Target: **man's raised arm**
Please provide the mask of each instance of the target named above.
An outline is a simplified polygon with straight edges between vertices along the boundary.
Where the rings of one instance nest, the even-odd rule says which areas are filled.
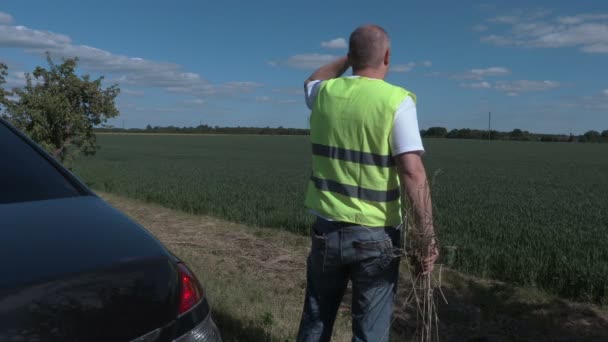
[[[308,79],[304,82],[305,88],[308,82],[318,80],[326,80],[339,77],[350,67],[349,61],[347,56],[343,56],[338,59],[327,64],[321,67],[312,73]]]

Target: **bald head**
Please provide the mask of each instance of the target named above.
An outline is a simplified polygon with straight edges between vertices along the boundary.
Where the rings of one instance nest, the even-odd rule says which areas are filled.
[[[359,27],[351,33],[349,41],[349,51],[348,53],[349,61],[354,71],[370,68],[377,68],[383,65],[387,52],[390,47],[390,41],[388,35],[384,29],[376,25],[365,25]]]

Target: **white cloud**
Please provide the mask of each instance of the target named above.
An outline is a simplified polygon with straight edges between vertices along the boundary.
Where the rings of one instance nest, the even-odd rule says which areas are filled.
[[[412,71],[416,64],[414,62],[410,62],[406,64],[399,64],[391,66],[390,69],[391,71],[400,73],[401,72],[407,72]]]
[[[560,47],[582,45],[582,50],[589,52],[594,52],[593,50],[595,46],[608,46],[608,24],[590,23],[585,23],[580,25],[575,25],[566,29],[544,32],[531,41],[531,45],[539,47]]]
[[[299,69],[315,69],[334,60],[339,57],[334,55],[311,53],[313,54],[302,54],[291,56],[283,63],[291,67]]]
[[[206,101],[202,99],[198,98],[196,99],[186,100],[181,103],[188,105],[192,105],[199,106],[205,104]]]
[[[599,20],[603,20],[608,19],[608,14],[578,14],[580,15],[572,16],[559,17],[555,20],[559,23],[564,24],[574,25],[572,24],[578,24],[587,21]]]
[[[520,93],[545,91],[560,87],[561,85],[559,82],[546,80],[545,81],[527,80],[515,80],[511,81],[503,80],[497,80],[499,81],[491,82],[486,81],[462,83],[461,82],[460,87],[474,89],[493,89],[504,93],[509,96],[518,96]]]
[[[136,108],[135,104],[131,103],[118,103],[117,106],[120,111],[131,109],[135,109]]]
[[[21,71],[16,71],[11,73],[5,78],[6,86],[8,89],[15,88],[20,88],[26,85],[27,82],[26,77],[26,73]],[[34,85],[39,83],[39,81],[32,77],[32,82]]]
[[[13,72],[12,75],[15,79],[23,80],[24,84],[25,83],[26,77],[26,73],[21,71],[15,71],[17,72]]]
[[[284,100],[280,100],[276,103],[283,104],[288,104],[297,103],[301,100],[291,99],[288,99]]]
[[[198,97],[202,97],[214,95],[242,93],[248,93],[252,92],[256,89],[263,86],[262,84],[248,81],[235,81],[212,85],[207,83],[197,83],[184,86],[171,86],[166,88],[166,90],[173,93],[188,94]]]
[[[485,81],[480,81],[482,82],[461,83],[460,86],[464,88],[479,89],[488,89],[492,87],[492,86],[489,82]]]
[[[599,44],[594,44],[582,47],[581,49],[583,52],[592,53],[608,53],[608,43],[597,43]]]
[[[180,65],[172,63],[152,61],[137,57],[130,57],[89,46],[73,44],[69,36],[52,32],[33,29],[23,26],[0,25],[0,48],[20,48],[29,53],[42,55],[46,52],[50,53],[53,58],[78,57],[80,66],[88,70],[113,74],[113,80],[121,84],[162,88],[172,92],[188,93],[197,96],[228,93],[249,92],[261,85],[253,82],[232,82],[216,85],[204,80],[199,74],[182,70]]]
[[[0,12],[0,25],[9,25],[13,23],[13,17],[10,15],[6,13],[2,12]]]
[[[424,76],[429,77],[437,77],[442,76],[442,73],[437,71],[435,71],[428,73],[424,74]]]
[[[519,22],[520,21],[520,17],[519,16],[511,15],[502,15],[504,16],[499,16],[489,19],[488,21],[493,23],[510,24],[514,24]]]
[[[488,30],[488,26],[481,24],[477,25],[475,25],[472,29],[473,31],[478,32],[483,32]]]
[[[571,100],[573,102],[559,104],[562,106],[570,108],[594,110],[608,111],[608,89],[605,89],[600,92],[592,95],[579,96]]]
[[[18,26],[0,25],[0,47],[7,48],[26,48],[43,49],[52,48],[60,46],[67,46],[71,44],[71,39],[67,36],[46,31],[37,30],[33,30],[23,26]]]
[[[546,80],[542,81],[526,80],[504,81],[502,80],[494,82],[494,88],[500,91],[507,93],[535,92],[540,91],[544,91],[560,87],[560,83],[556,81],[552,81]]]
[[[343,49],[347,48],[348,44],[344,38],[337,38],[330,40],[321,42],[321,46],[326,48],[335,49]]]
[[[264,103],[271,102],[274,100],[268,96],[259,96],[255,98],[255,101],[258,102]]]
[[[246,92],[250,92],[262,86],[263,86],[263,84],[255,82],[249,81],[231,81],[219,85],[227,90],[231,89],[235,89],[241,90]]]
[[[490,67],[488,68],[478,68],[469,70],[463,73],[457,74],[452,75],[451,78],[456,79],[462,79],[481,80],[487,77],[505,76],[510,74],[510,69],[503,67]]]
[[[500,46],[514,45],[515,43],[513,39],[505,37],[506,36],[493,35],[489,35],[481,38],[481,42],[490,43],[495,45]]]
[[[132,109],[139,112],[153,112],[168,113],[182,112],[184,109],[183,107],[142,107],[136,106],[132,108]]]
[[[304,100],[298,100],[291,98],[277,98],[269,96],[263,95],[265,96],[257,96],[254,98],[255,102],[262,103],[283,104],[290,104],[298,102],[302,102]]]
[[[608,53],[608,13],[582,14],[572,16],[547,18],[546,12],[542,15],[503,16],[490,19],[489,22],[507,26],[501,34],[493,34],[482,37],[480,41],[501,46],[520,46],[538,48],[556,48],[575,47],[586,53]]]
[[[432,66],[432,62],[428,60],[424,61],[421,64],[425,67],[430,67]]]
[[[124,88],[121,89],[121,94],[123,94],[135,97],[141,97],[145,95],[144,91],[135,90]]]

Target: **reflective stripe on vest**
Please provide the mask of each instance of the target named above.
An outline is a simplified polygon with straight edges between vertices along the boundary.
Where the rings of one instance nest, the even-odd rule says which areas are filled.
[[[317,189],[322,190],[330,191],[347,196],[369,201],[382,202],[388,202],[398,200],[400,197],[400,189],[398,188],[386,191],[375,190],[349,185],[326,179],[323,179],[312,176],[311,178]]]
[[[336,147],[328,146],[320,144],[312,144],[312,153],[315,155],[352,162],[356,162],[362,164],[379,166],[380,167],[393,167],[395,164],[393,157],[389,155],[382,155],[357,151]]]

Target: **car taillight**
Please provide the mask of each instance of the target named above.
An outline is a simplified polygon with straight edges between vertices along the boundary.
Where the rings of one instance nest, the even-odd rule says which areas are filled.
[[[181,287],[180,292],[180,298],[178,312],[180,315],[188,311],[201,301],[204,295],[201,286],[197,279],[193,274],[187,267],[184,263],[178,263],[177,265],[180,278]]]

